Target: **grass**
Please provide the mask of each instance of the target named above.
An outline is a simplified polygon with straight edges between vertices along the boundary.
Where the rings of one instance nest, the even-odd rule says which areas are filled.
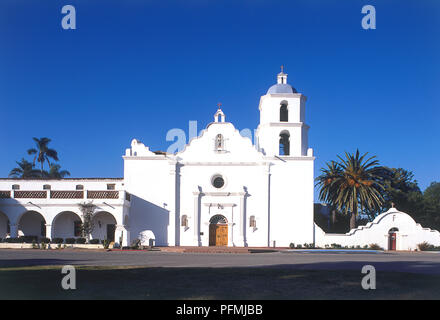
[[[77,290],[62,290],[61,285],[62,275],[60,266],[37,266],[39,267],[0,268],[0,299],[200,299],[398,299],[440,299],[440,275],[417,274],[389,272],[377,272],[377,290],[362,290],[360,281],[364,275],[356,271],[321,271],[295,270],[284,268],[159,268],[137,267],[90,267],[84,266],[76,268]]]

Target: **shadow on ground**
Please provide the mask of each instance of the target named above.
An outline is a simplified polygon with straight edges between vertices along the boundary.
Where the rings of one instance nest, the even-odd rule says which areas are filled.
[[[169,268],[127,267],[77,267],[76,276],[77,290],[65,290],[61,289],[61,280],[65,275],[61,274],[61,267],[55,266],[48,267],[4,268],[0,269],[0,299],[435,299],[440,299],[440,274],[405,273],[401,272],[377,272],[376,290],[364,290],[361,286],[361,280],[365,275],[359,270],[344,270],[343,265],[333,265],[331,270],[319,270],[319,262],[312,265],[297,265],[293,268],[285,265],[265,267],[209,268]],[[327,262],[322,268],[329,267]]]

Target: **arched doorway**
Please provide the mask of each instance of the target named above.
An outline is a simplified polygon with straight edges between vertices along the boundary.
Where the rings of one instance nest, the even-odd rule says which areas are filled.
[[[34,236],[38,238],[42,237],[46,237],[46,222],[43,216],[39,212],[33,211],[27,211],[19,218],[18,227],[18,236]]]
[[[397,228],[391,228],[388,232],[388,250],[397,250],[397,232],[400,230]]]
[[[228,242],[228,227],[227,220],[224,216],[220,215],[215,215],[210,219],[209,232],[209,246],[227,246]]]
[[[93,224],[92,239],[108,240],[112,242],[115,241],[116,220],[113,215],[106,211],[102,211],[97,213],[93,216]]]
[[[58,214],[54,219],[52,223],[52,238],[64,238],[62,239],[68,238],[81,237],[81,218],[76,213],[69,211],[65,211]]]
[[[8,217],[4,213],[0,211],[0,238],[2,239],[6,238],[6,235],[10,233],[10,223]]]

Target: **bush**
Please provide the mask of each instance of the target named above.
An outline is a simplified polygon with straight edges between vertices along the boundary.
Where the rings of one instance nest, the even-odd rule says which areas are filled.
[[[86,243],[86,239],[84,238],[77,238],[75,242],[78,244],[85,244]]]
[[[38,236],[33,236],[29,235],[27,236],[21,236],[17,239],[19,239],[19,242],[28,243],[32,243],[33,241],[38,242]]]
[[[374,243],[369,245],[369,249],[374,250],[382,250],[384,249],[377,244],[378,243]]]
[[[88,242],[91,244],[99,244],[100,242],[100,240],[98,239],[92,239]]]
[[[141,246],[141,242],[140,239],[134,239],[131,244],[131,248],[137,250],[138,248],[139,250]]]
[[[62,238],[53,238],[52,241],[52,243],[58,244],[62,244],[64,241],[64,239]]]
[[[292,250],[293,249],[295,248],[295,244],[294,243],[290,243],[289,246]]]
[[[105,239],[101,241],[103,242],[102,243],[104,247],[104,249],[108,249],[110,244],[110,241],[106,239]]]
[[[66,244],[74,244],[75,242],[75,238],[66,238],[65,241]]]
[[[6,238],[5,241],[7,243],[21,243],[21,239],[17,238]]]
[[[40,239],[40,243],[44,243],[45,244],[50,243],[50,239],[46,237]]]
[[[420,251],[426,251],[435,249],[435,246],[428,243],[429,242],[423,241],[425,242],[420,243],[417,245]]]
[[[339,244],[333,243],[332,245],[331,243],[331,248],[335,249],[339,249],[343,247]]]

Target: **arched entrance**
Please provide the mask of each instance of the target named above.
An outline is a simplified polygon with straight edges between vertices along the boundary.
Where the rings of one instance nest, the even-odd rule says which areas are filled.
[[[209,232],[209,246],[227,246],[228,242],[228,227],[227,220],[224,216],[220,215],[215,215],[210,219]]]
[[[69,211],[65,211],[58,214],[54,219],[52,223],[52,238],[72,238],[81,236],[81,219],[76,213]]]
[[[46,237],[46,222],[43,216],[39,212],[33,211],[27,211],[19,218],[18,227],[18,236],[34,236],[38,238],[42,237]]]
[[[399,231],[398,228],[391,228],[388,232],[388,250],[397,250],[397,232]]]
[[[0,211],[0,238],[2,239],[6,238],[6,235],[10,233],[10,225],[8,217],[4,213]]]
[[[108,240],[112,242],[115,241],[116,220],[113,215],[106,211],[102,211],[97,213],[93,216],[93,225],[94,225],[92,233],[92,239]]]

